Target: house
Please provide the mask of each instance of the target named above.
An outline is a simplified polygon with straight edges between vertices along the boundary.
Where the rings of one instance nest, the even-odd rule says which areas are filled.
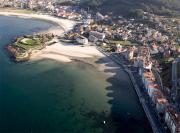
[[[88,45],[88,39],[82,36],[78,37],[76,40],[79,44]]]
[[[105,38],[105,33],[101,33],[96,31],[90,31],[89,35],[92,36],[96,37],[99,41],[103,41]]]
[[[157,100],[158,99],[163,98],[163,93],[159,90],[155,91],[154,91],[152,95],[152,98],[151,99],[154,104],[156,104]]]
[[[105,18],[101,13],[97,12],[96,15],[97,20],[100,21],[104,19]]]
[[[134,61],[134,67],[137,67],[142,68],[143,66],[143,60],[141,60],[138,56]],[[142,75],[142,73],[139,74]]]
[[[172,133],[180,133],[180,115],[176,109],[175,107],[171,106],[167,108],[165,112],[165,121],[167,125],[171,132]]]
[[[89,25],[94,21],[91,19],[84,19],[83,22],[85,25]]]
[[[38,1],[36,0],[29,0],[28,6],[30,9],[34,9],[38,7]]]
[[[152,62],[151,61],[147,61],[143,63],[143,65],[144,69],[151,71],[152,67]]]
[[[90,35],[88,39],[89,39],[90,42],[94,42],[94,43],[98,41],[98,38],[94,37],[96,36]]]
[[[129,48],[123,53],[126,59],[128,60],[132,60],[134,57],[134,53],[135,49],[136,48],[133,47]]]
[[[152,72],[144,72],[142,75],[142,81],[145,85],[145,86],[150,82],[155,81],[155,78]]]
[[[118,44],[116,46],[117,50],[117,54],[118,53],[122,52],[122,45]]]
[[[159,88],[160,87],[156,84],[152,82],[153,83],[149,82],[149,84],[147,86],[147,90],[149,97],[153,98],[152,97],[154,92],[158,90]]]
[[[122,35],[122,40],[127,41],[128,40],[128,36],[126,35]]]
[[[166,108],[167,108],[168,104],[168,100],[167,99],[163,97],[164,98],[160,97],[157,97],[156,104],[156,109],[158,112],[159,113],[164,113]]]

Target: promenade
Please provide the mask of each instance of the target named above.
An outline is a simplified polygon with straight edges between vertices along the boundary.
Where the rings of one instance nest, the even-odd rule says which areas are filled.
[[[155,108],[148,97],[148,95],[144,91],[144,87],[141,83],[141,77],[139,76],[137,70],[132,66],[127,64],[130,64],[120,55],[116,53],[111,53],[105,52],[102,48],[98,47],[96,48],[102,53],[108,57],[123,68],[124,70],[129,76],[136,92],[138,96],[140,102],[147,117],[149,121],[151,126],[154,133],[164,133],[166,132],[163,127],[158,118],[158,115],[155,109]]]

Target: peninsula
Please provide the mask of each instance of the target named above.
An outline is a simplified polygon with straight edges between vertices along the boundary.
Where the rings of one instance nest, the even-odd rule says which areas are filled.
[[[54,35],[52,34],[45,34],[41,35],[27,35],[22,37],[16,38],[16,39],[15,43],[12,44],[7,46],[7,48],[11,53],[14,61],[19,62],[25,61],[29,60],[32,53],[36,51],[41,50],[47,46],[52,44],[56,42],[55,38],[54,40]]]

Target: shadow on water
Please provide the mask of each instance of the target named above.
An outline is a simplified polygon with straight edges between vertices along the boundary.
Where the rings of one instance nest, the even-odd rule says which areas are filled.
[[[152,132],[151,128],[143,110],[140,104],[137,96],[129,77],[125,71],[119,66],[106,57],[104,57],[94,62],[98,64],[105,65],[106,67],[107,68],[103,71],[106,73],[111,73],[112,75],[107,80],[107,82],[111,85],[107,87],[106,86],[107,94],[108,99],[109,97],[108,103],[111,107],[111,111],[109,114],[108,111],[104,111],[100,113],[94,112],[94,111],[84,114],[87,117],[92,118],[98,122],[96,123],[95,123],[93,128],[95,128],[99,127],[103,129],[103,132],[108,133],[148,133]]]

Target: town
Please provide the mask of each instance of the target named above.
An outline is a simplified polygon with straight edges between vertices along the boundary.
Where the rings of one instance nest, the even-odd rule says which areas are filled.
[[[58,4],[49,0],[0,0],[0,6],[2,9],[9,8],[32,10],[40,13],[44,13],[61,18],[73,20],[78,22],[76,26],[71,30],[65,33],[64,36],[59,38],[63,40],[69,40],[84,46],[89,45],[96,45],[97,49],[98,49],[105,54],[111,57],[129,70],[132,74],[138,86],[152,113],[149,115],[154,115],[164,132],[179,133],[180,131],[180,19],[161,16],[146,12],[139,13],[136,17],[127,18],[122,16],[112,16],[108,14],[103,14],[99,12],[95,12],[90,9],[81,8],[77,5],[69,4]]]

